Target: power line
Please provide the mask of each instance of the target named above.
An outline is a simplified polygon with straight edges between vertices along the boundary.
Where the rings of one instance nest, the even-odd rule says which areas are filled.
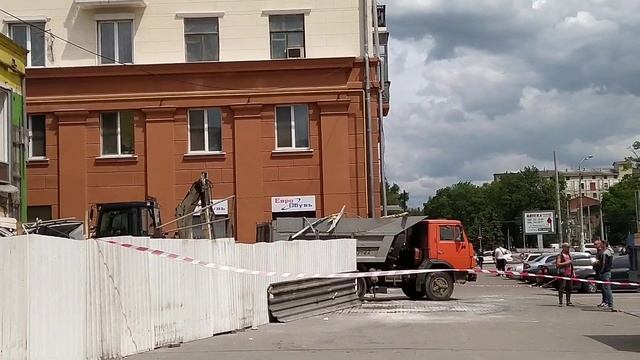
[[[134,64],[123,63],[113,58],[101,54],[57,35],[50,30],[47,30],[22,19],[19,17],[1,8],[0,11],[1,12],[13,18],[22,23],[37,29],[48,34],[52,37],[93,55],[113,62],[123,66],[130,66]],[[173,81],[200,87],[205,89],[218,90],[227,90],[236,91],[242,89],[234,88],[228,88],[208,85],[175,78],[169,78]],[[158,74],[135,66],[133,69],[147,75],[156,76],[168,76],[164,74]],[[328,76],[340,71],[340,69],[335,69],[323,75],[324,76]],[[264,88],[270,90],[282,90],[288,88],[278,87]]]

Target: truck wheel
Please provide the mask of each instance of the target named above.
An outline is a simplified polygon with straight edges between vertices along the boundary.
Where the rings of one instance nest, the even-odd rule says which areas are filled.
[[[357,278],[356,283],[356,294],[360,300],[364,300],[365,295],[368,291],[368,281],[364,278]]]
[[[429,273],[426,277],[424,288],[428,299],[436,301],[441,301],[450,299],[454,289],[454,283],[452,278],[450,274],[442,272],[436,273]]]
[[[424,287],[423,286],[423,291],[420,291],[416,290],[416,281],[415,277],[410,278],[410,279],[403,281],[402,286],[402,290],[404,294],[408,297],[413,300],[419,300],[425,297]]]

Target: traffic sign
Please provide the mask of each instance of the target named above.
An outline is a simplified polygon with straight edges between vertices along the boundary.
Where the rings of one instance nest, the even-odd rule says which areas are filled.
[[[524,224],[525,234],[529,235],[538,234],[551,234],[555,233],[555,212],[551,210],[547,211],[524,212],[523,220]]]

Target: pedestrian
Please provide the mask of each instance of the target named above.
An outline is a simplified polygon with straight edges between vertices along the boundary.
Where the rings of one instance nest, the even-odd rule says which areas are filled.
[[[506,269],[506,264],[507,262],[505,256],[507,252],[502,246],[498,246],[494,251],[494,257],[496,265],[497,270],[501,272],[504,272]],[[500,273],[499,272],[498,276],[505,275],[502,273]]]
[[[556,259],[556,265],[561,275],[570,278],[569,280],[563,279],[558,279],[559,283],[558,297],[559,301],[559,306],[563,307],[563,293],[565,293],[567,306],[574,306],[571,302],[571,296],[573,289],[573,279],[575,275],[574,271],[573,260],[570,253],[570,245],[567,243],[563,243],[561,252]]]
[[[598,251],[596,257],[596,261],[594,268],[598,277],[601,281],[610,282],[611,280],[611,272],[614,254],[612,249],[606,240],[596,240],[595,243]],[[602,303],[598,307],[604,310],[609,311],[616,312],[614,306],[613,295],[610,283],[602,284]]]
[[[481,270],[483,269],[483,265],[484,259],[483,253],[480,249],[480,252],[476,254],[477,259],[477,263]]]

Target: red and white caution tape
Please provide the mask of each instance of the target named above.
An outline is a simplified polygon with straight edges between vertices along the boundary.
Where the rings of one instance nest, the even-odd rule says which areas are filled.
[[[173,253],[162,250],[104,239],[97,239],[97,240],[140,252],[146,253],[171,260],[197,265],[212,269],[243,274],[273,277],[292,278],[296,279],[309,278],[365,278],[387,276],[412,275],[439,272],[464,272],[474,274],[485,274],[508,275],[519,277],[528,277],[569,280],[594,284],[608,284],[620,286],[640,287],[640,283],[607,281],[538,274],[531,274],[526,272],[506,271],[475,269],[415,269],[343,273],[326,274],[314,273],[316,274],[296,273],[281,273],[246,269],[212,263]]]

